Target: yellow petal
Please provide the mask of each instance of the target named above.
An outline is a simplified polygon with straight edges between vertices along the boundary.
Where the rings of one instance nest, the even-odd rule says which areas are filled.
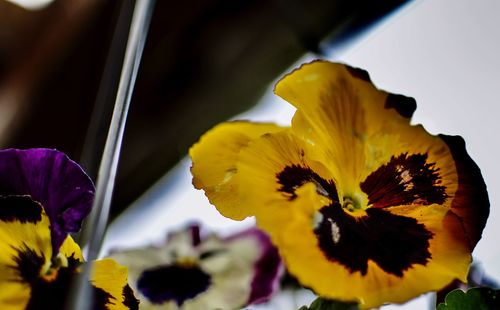
[[[8,310],[20,310],[25,308],[30,297],[30,288],[27,284],[18,282],[7,281],[1,280],[0,285],[0,308]]]
[[[84,260],[81,250],[78,244],[74,241],[72,237],[68,235],[61,246],[59,250],[60,255],[65,256],[63,257],[69,258],[71,257],[81,262],[85,261]]]
[[[297,108],[290,129],[263,135],[245,143],[245,147],[235,146],[240,154],[229,161],[238,172],[229,179],[237,184],[228,194],[227,200],[240,214],[255,215],[259,226],[268,231],[284,257],[289,269],[301,282],[322,296],[360,302],[363,307],[375,307],[385,302],[403,302],[421,293],[442,288],[454,279],[465,280],[471,258],[470,253],[479,239],[488,215],[489,205],[486,188],[479,169],[466,153],[463,141],[456,137],[429,135],[421,125],[410,125],[410,118],[417,105],[412,98],[391,94],[377,89],[364,71],[339,64],[318,61],[305,65],[286,76],[277,84],[275,92]],[[222,156],[207,153],[197,161],[216,160]],[[222,195],[215,204],[224,204]],[[197,184],[203,188],[208,184]]]
[[[240,122],[231,122],[220,124],[205,134],[189,151],[193,164],[191,170],[193,177],[193,184],[198,189],[203,189],[210,202],[216,206],[220,213],[227,217],[237,220],[241,220],[252,214],[252,210],[237,207],[240,203],[238,194],[239,186],[235,179],[238,174],[236,164],[240,152],[247,146],[249,142],[267,133],[276,132],[282,130],[283,128],[273,124],[260,123]]]
[[[319,150],[314,154],[323,155],[314,159],[321,161],[332,173],[338,179],[338,190],[351,196],[360,191],[359,185],[372,171],[390,160],[391,156],[406,153],[432,153],[429,159],[434,160],[434,155],[446,152],[447,146],[440,138],[429,135],[421,126],[410,126],[409,121],[415,106],[413,99],[399,95],[394,95],[377,89],[370,81],[368,75],[361,70],[344,65],[321,61],[316,61],[302,66],[279,81],[275,90],[276,94],[293,104],[298,110],[293,118],[292,127],[296,135]],[[447,156],[438,156],[442,163],[454,163],[448,151]]]
[[[14,196],[10,197],[2,197],[2,211],[0,223],[0,309],[23,309],[29,300],[31,289],[28,281],[40,276],[49,268],[52,255],[52,249],[48,217],[40,205],[27,196]],[[32,265],[25,269],[27,263]]]
[[[328,259],[318,244],[318,238],[314,231],[317,220],[312,216],[307,216],[303,213],[296,213],[280,222],[279,229],[271,229],[272,237],[284,259],[289,270],[304,286],[309,287],[321,296],[348,301],[358,301],[362,308],[369,308],[376,307],[386,302],[402,303],[420,294],[433,290],[437,290],[446,285],[454,279],[465,281],[471,259],[468,246],[463,241],[464,236],[459,219],[442,206],[435,205],[424,207],[397,207],[391,211],[395,214],[416,218],[418,222],[424,225],[434,235],[429,244],[430,258],[425,265],[415,264],[403,272],[402,277],[387,272],[373,261],[369,259],[366,275],[359,271],[353,272],[337,261]],[[294,200],[293,204],[310,204],[310,198],[307,194]],[[338,233],[339,238],[345,238],[341,229]],[[306,206],[294,206],[296,210]],[[356,255],[355,251],[347,254]]]
[[[324,167],[318,162],[310,160],[309,153],[313,151],[302,141],[296,138],[289,129],[275,134],[267,134],[249,144],[241,153],[237,167],[240,172],[237,179],[240,187],[240,196],[243,203],[241,208],[251,208],[254,215],[267,217],[284,216],[289,212],[289,207],[297,194],[297,190],[303,185],[311,183],[318,194],[317,199],[316,207],[321,207],[330,203],[332,199],[336,199],[335,181]],[[314,206],[312,203],[307,212],[315,212]]]
[[[98,260],[93,262],[93,273],[91,281],[94,287],[101,289],[112,296],[107,305],[109,310],[119,310],[136,309],[136,300],[132,293],[128,284],[128,272],[127,267],[118,264],[115,260],[107,258],[107,259]],[[134,306],[131,306],[131,301]]]

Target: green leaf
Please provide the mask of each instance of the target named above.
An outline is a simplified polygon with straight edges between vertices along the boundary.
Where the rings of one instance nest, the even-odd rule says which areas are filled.
[[[500,309],[500,290],[496,290],[484,287],[472,288],[465,292],[459,289],[454,290],[447,294],[445,299],[445,303],[440,303],[437,308],[437,310],[481,310]]]
[[[298,310],[359,310],[357,303],[353,302],[344,302],[336,300],[329,300],[319,297],[317,299],[313,301],[309,307],[305,306],[303,306]]]

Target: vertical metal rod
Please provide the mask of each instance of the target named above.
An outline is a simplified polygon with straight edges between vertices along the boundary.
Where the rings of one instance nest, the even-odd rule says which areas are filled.
[[[123,0],[116,3],[115,7],[119,9],[118,17],[115,28],[109,48],[96,97],[94,106],[84,142],[81,157],[79,162],[84,168],[86,172],[92,179],[96,179],[105,144],[114,107],[114,101],[116,97],[118,89],[120,76],[124,60],[126,47],[135,4],[135,0]]]
[[[83,241],[87,243],[87,261],[91,261],[97,258],[103,241],[110,210],[112,196],[128,111],[143,50],[148,31],[155,0],[136,0],[121,73],[114,109],[98,174],[95,199],[91,213],[85,224],[87,228],[83,233]],[[68,305],[70,309],[84,310],[91,309],[93,300],[92,291],[88,282],[91,271],[91,264],[85,264],[81,273],[71,288]]]

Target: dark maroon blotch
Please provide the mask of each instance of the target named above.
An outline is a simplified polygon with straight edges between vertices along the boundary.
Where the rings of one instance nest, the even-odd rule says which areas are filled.
[[[406,118],[411,118],[413,114],[416,109],[416,103],[415,99],[411,97],[407,97],[403,95],[389,93],[387,97],[385,103],[385,108],[388,109],[392,108],[396,110],[400,115]]]
[[[19,275],[23,282],[30,283],[35,283],[38,279],[40,275],[40,271],[43,266],[45,262],[45,258],[33,250],[23,243],[22,248],[14,248],[17,252],[13,259],[15,266],[10,266],[10,268],[16,269]]]
[[[372,260],[385,271],[401,278],[404,272],[416,264],[425,265],[431,257],[429,250],[429,241],[433,235],[424,225],[419,223],[413,218],[396,215],[382,209],[370,208],[366,210],[366,216],[356,218],[344,212],[339,204],[333,204],[320,209],[323,219],[314,231],[318,239],[319,246],[328,259],[340,263],[353,273],[359,271],[362,275],[366,275],[368,267],[368,261]],[[332,226],[335,226],[335,232],[333,232]]]
[[[409,155],[405,153],[396,157],[392,156],[390,161],[380,167],[369,175],[360,185],[361,189],[368,195],[369,204],[376,208],[384,208],[393,206],[413,204],[427,205],[434,204],[443,204],[447,197],[445,186],[441,185],[441,180],[439,174],[439,169],[435,167],[435,163],[427,163],[427,154],[415,154]]]
[[[122,295],[124,300],[123,303],[128,309],[133,310],[138,310],[140,302],[139,301],[135,296],[133,291],[129,285],[125,285],[122,291]]]
[[[297,196],[295,192],[299,187],[309,182],[313,182],[316,186],[318,194],[328,197],[334,201],[338,201],[338,196],[335,184],[332,180],[326,180],[321,177],[310,168],[310,167],[293,164],[293,165],[285,167],[281,172],[276,175],[278,183],[282,186],[278,190],[284,193],[286,193],[290,200],[294,200]]]
[[[371,80],[368,72],[365,70],[359,68],[348,66],[346,66],[347,71],[354,77],[362,80],[367,82],[371,82]]]
[[[451,208],[455,214],[459,216],[465,227],[472,251],[477,243],[480,239],[488,217],[490,205],[486,185],[482,176],[480,169],[477,165],[467,153],[464,139],[460,136],[456,136],[438,135],[448,146],[454,160],[457,171],[458,179],[458,188],[454,195],[454,198],[451,204]]]

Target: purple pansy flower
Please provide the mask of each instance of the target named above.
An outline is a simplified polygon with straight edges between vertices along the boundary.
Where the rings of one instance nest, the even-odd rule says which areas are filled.
[[[13,196],[29,196],[35,201],[42,205],[50,220],[53,249],[58,249],[69,232],[76,232],[80,229],[82,220],[87,216],[91,208],[94,196],[94,186],[91,180],[78,164],[71,160],[63,153],[56,150],[39,148],[23,150],[13,149],[0,150],[0,196],[6,197]]]
[[[110,256],[129,268],[129,281],[141,301],[141,306],[146,309],[235,309],[268,300],[278,287],[283,268],[279,254],[272,245],[268,236],[259,230],[254,228],[226,238],[221,238],[213,234],[201,239],[198,226],[192,226],[187,229],[170,235],[166,243],[161,246],[122,251],[114,253]]]

